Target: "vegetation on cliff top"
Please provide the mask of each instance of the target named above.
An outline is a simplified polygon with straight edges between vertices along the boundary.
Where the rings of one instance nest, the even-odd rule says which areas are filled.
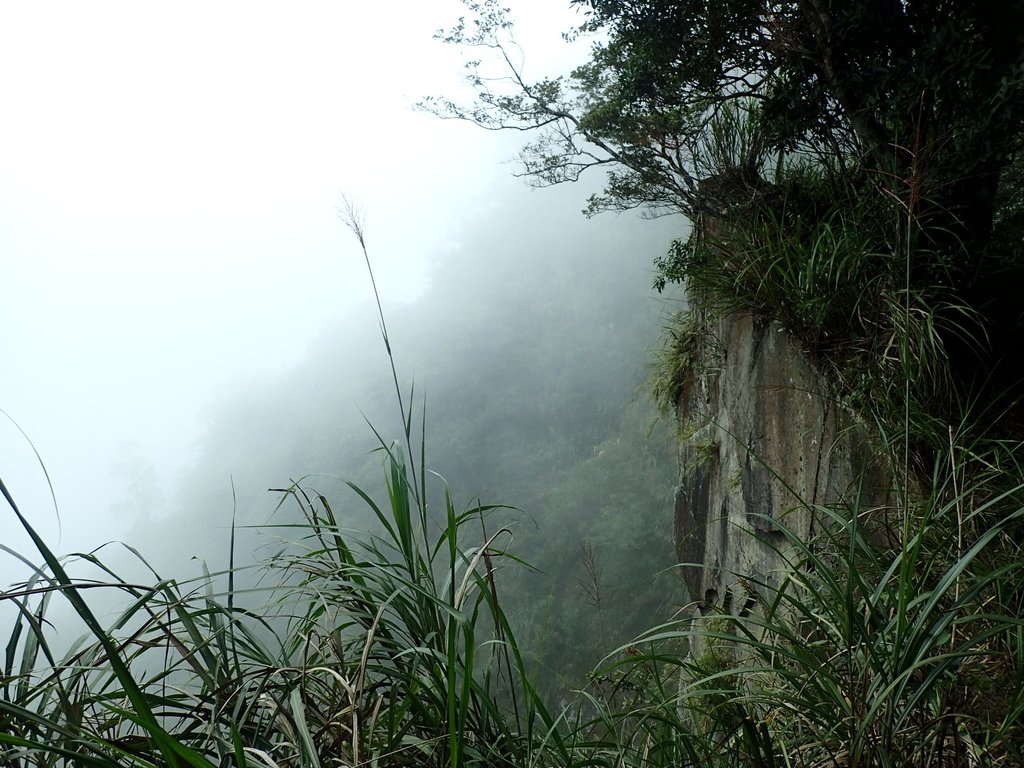
[[[469,71],[479,98],[470,106],[429,98],[426,109],[491,128],[538,129],[521,154],[523,173],[542,186],[576,179],[588,168],[608,169],[607,189],[591,198],[589,212],[640,206],[656,214],[680,211],[694,221],[693,234],[659,261],[658,287],[685,281],[692,295],[723,309],[743,309],[782,323],[822,360],[841,392],[867,408],[901,399],[902,375],[911,366],[915,390],[903,407],[957,422],[971,400],[999,398],[1001,408],[1017,410],[1011,388],[1018,382],[1022,320],[1017,295],[1024,281],[1020,157],[1024,112],[1024,5],[1014,3],[864,3],[837,5],[808,0],[787,3],[576,0],[585,20],[573,35],[594,37],[590,60],[565,76],[529,83],[516,63],[511,24],[497,1],[466,3],[475,14],[442,36],[446,41],[482,52]],[[487,52],[506,65],[499,73],[488,67]]]

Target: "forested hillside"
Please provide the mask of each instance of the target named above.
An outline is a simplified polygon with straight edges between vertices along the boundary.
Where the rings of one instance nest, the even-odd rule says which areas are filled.
[[[564,221],[555,211],[580,199],[575,189],[511,196],[511,203],[468,224],[459,244],[441,255],[428,292],[411,305],[386,307],[400,377],[417,421],[425,415],[427,466],[451,484],[460,505],[478,501],[515,506],[492,514],[488,527],[510,526],[508,549],[535,569],[510,568],[502,574],[502,599],[547,693],[562,695],[581,684],[605,653],[668,616],[684,600],[681,583],[672,571],[671,500],[676,474],[672,424],[656,412],[647,387],[661,324],[682,305],[651,292],[651,262],[685,223],[680,217],[655,223],[633,218]],[[300,511],[288,503],[274,514],[283,489],[294,481],[328,495],[346,528],[371,526],[369,513],[343,480],[380,492],[383,458],[372,428],[388,441],[400,438],[385,351],[368,304],[363,315],[312,342],[307,362],[277,379],[249,389],[242,400],[220,399],[193,472],[177,492],[179,511],[154,529],[151,521],[128,538],[168,569],[182,567],[195,554],[214,567],[225,567],[232,505],[241,525],[296,523]],[[289,534],[272,529],[245,537],[241,563],[272,549]],[[197,539],[183,517],[211,534]]]

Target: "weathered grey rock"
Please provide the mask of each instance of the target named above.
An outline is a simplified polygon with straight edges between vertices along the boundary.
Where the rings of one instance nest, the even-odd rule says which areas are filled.
[[[811,511],[817,506],[842,504],[860,492],[863,499],[883,508],[888,500],[888,474],[865,426],[836,402],[825,382],[791,338],[778,325],[761,325],[748,315],[732,314],[710,322],[708,339],[701,346],[678,405],[680,436],[680,480],[675,499],[675,538],[679,562],[684,563],[683,576],[693,599],[712,599],[736,592],[740,577],[775,585],[785,564],[776,549],[786,549],[789,541],[782,526],[806,541],[816,536],[823,521]]]
[[[790,336],[776,325],[760,325],[749,315],[732,314],[712,321],[705,338],[694,351],[690,372],[677,405],[680,434],[680,480],[675,499],[675,542],[687,589],[695,600],[689,641],[689,654],[679,679],[679,716],[696,732],[709,732],[729,711],[716,709],[723,699],[713,690],[739,683],[727,674],[743,653],[742,644],[726,639],[736,634],[737,622],[763,608],[766,596],[757,590],[777,587],[792,564],[793,538],[811,542],[827,522],[821,509],[851,507],[854,498],[861,512],[871,509],[872,525],[883,525],[889,502],[889,474],[865,427],[831,395],[828,386]],[[758,632],[756,622],[748,631]]]

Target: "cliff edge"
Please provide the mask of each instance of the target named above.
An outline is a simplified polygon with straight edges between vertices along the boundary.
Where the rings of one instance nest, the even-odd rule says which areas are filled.
[[[789,537],[783,527],[803,541],[813,540],[824,521],[816,509],[843,504],[860,493],[860,509],[888,506],[889,473],[880,451],[874,449],[869,430],[832,396],[825,381],[787,333],[776,324],[762,324],[749,314],[733,314],[708,320],[694,349],[677,404],[680,438],[680,478],[675,497],[674,534],[677,555],[690,596],[709,607],[724,602],[727,611],[741,578],[777,585]]]

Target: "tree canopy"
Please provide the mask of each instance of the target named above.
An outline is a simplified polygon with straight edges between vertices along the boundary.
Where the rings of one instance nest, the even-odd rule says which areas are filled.
[[[851,343],[869,356],[886,356],[886,339],[899,331],[891,307],[904,307],[903,335],[909,335],[913,301],[939,313],[926,324],[953,375],[974,379],[979,356],[1000,368],[999,387],[1017,381],[1016,359],[1024,324],[1017,296],[1024,281],[1024,164],[1020,161],[1024,119],[1024,2],[973,0],[789,0],[572,0],[582,19],[566,38],[591,41],[587,60],[571,72],[533,82],[525,79],[508,12],[495,0],[465,0],[469,13],[441,39],[484,54],[466,65],[477,97],[470,105],[435,97],[422,106],[444,117],[468,120],[486,128],[532,131],[521,153],[522,173],[541,186],[575,180],[590,167],[607,170],[607,187],[589,200],[588,213],[643,206],[654,214],[680,212],[695,222],[702,241],[684,244],[660,262],[660,283],[685,280],[691,287],[707,274],[707,234],[758,253],[769,238],[782,239],[804,254],[841,229],[840,241],[857,241],[860,274],[843,273],[872,297],[837,301],[839,273],[802,281],[831,287],[810,297],[816,305],[848,306],[856,315],[807,332],[808,322],[759,297],[746,296],[746,306],[786,322],[813,347],[822,340],[833,351]],[[771,277],[731,260],[726,295],[760,291]],[[920,346],[904,356],[923,355]]]
[[[583,169],[600,164],[614,167],[608,194],[596,206],[652,205],[692,213],[700,209],[699,182],[723,169],[723,161],[745,171],[764,175],[764,162],[779,155],[811,155],[839,174],[868,169],[910,184],[959,217],[972,243],[985,244],[994,216],[999,181],[1019,150],[1024,106],[1024,3],[870,0],[863,2],[716,0],[573,0],[585,19],[569,36],[592,35],[591,59],[567,75],[527,83],[516,61],[511,20],[496,0],[465,3],[473,15],[442,36],[446,42],[491,50],[506,67],[496,77],[483,74],[484,61],[469,62],[469,79],[477,90],[477,102],[466,107],[444,99],[428,99],[424,105],[441,115],[471,120],[487,128],[544,129],[523,151],[524,170],[543,184],[575,179]],[[756,118],[756,140],[732,147],[732,155],[716,156],[711,134],[732,106]]]

